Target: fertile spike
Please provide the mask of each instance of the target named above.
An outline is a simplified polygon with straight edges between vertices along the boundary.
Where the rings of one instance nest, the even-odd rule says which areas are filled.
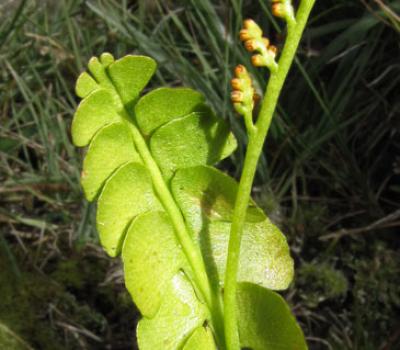
[[[250,75],[246,69],[243,65],[239,65],[235,68],[234,73],[235,77],[231,81],[231,83],[233,90],[231,94],[231,99],[233,103],[235,109],[239,114],[243,115],[248,116],[249,112],[251,114],[254,107],[254,96],[255,94]]]
[[[244,42],[244,45],[247,51],[252,52],[258,53],[258,55],[253,56],[252,61],[255,66],[260,67],[264,66],[269,68],[272,70],[276,70],[277,64],[275,61],[276,52],[276,48],[270,45],[270,41],[266,38],[262,36],[262,32],[261,28],[257,24],[257,23],[250,19],[246,19],[243,24],[243,28],[240,32],[240,40]],[[277,5],[281,5],[280,3]]]

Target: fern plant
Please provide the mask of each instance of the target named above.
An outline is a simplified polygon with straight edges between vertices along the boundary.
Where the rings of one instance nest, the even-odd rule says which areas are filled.
[[[279,61],[275,61],[276,49],[271,46],[256,23],[250,20],[246,21],[240,35],[248,50],[257,52],[252,59],[253,65],[269,67],[271,76],[257,121],[253,122],[254,92],[249,74],[243,65],[236,68],[232,97],[235,108],[244,118],[249,138],[246,159],[240,184],[213,166],[235,150],[236,142],[226,123],[212,113],[201,94],[190,89],[161,87],[145,94],[141,93],[156,70],[156,62],[149,57],[128,55],[116,61],[108,52],[93,58],[88,62],[88,72],[81,73],[76,85],[76,94],[82,98],[72,122],[72,141],[79,147],[89,146],[83,165],[81,182],[88,201],[97,200],[97,226],[102,246],[111,257],[122,255],[126,286],[142,315],[136,330],[139,348],[143,350],[208,349],[306,349],[306,344],[302,333],[283,298],[273,291],[286,289],[293,278],[293,264],[285,237],[249,196],[259,155],[280,93],[311,9],[315,0],[302,0],[296,14],[289,0],[273,2],[273,13],[286,20],[288,25],[287,40]]]

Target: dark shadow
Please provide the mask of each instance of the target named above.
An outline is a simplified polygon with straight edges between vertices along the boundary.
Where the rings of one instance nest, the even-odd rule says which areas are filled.
[[[223,294],[223,289],[220,285],[219,282],[217,266],[212,254],[212,246],[210,236],[210,219],[209,221],[210,211],[216,199],[215,195],[210,189],[206,189],[203,193],[203,195],[200,200],[201,210],[202,226],[199,235],[198,240],[203,258],[205,263],[206,272],[208,276],[212,290],[214,295],[219,295]],[[212,313],[213,323],[217,328],[220,324],[218,320],[214,319],[216,315],[220,315],[222,317],[223,314],[220,303],[218,302],[219,296],[218,299],[213,299],[212,309],[217,311]],[[220,334],[225,330],[216,328],[216,332]]]
[[[212,165],[219,161],[221,157],[223,149],[228,139],[230,131],[229,125],[222,119],[217,117],[212,111],[209,107],[205,105],[197,110],[201,113],[200,122],[200,127],[204,130],[206,138],[208,145],[211,145],[208,150],[207,161],[207,165]],[[214,135],[212,135],[211,130],[215,123],[217,127]]]
[[[217,266],[215,261],[213,257],[212,246],[209,229],[211,209],[215,203],[216,197],[214,192],[209,189],[207,189],[203,192],[203,196],[200,200],[201,212],[202,226],[199,235],[198,240],[202,254],[204,259],[207,263],[206,265],[207,275],[208,275],[214,291],[219,291],[219,283]]]

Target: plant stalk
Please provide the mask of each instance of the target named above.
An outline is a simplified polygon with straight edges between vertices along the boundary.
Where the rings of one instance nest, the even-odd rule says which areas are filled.
[[[193,278],[200,294],[203,298],[211,313],[213,329],[216,335],[216,340],[220,348],[225,349],[224,324],[222,308],[223,304],[221,296],[212,286],[210,282],[202,255],[200,250],[193,241],[184,218],[167,185],[160,170],[151,153],[145,140],[134,122],[132,117],[124,105],[118,93],[116,93],[116,97],[120,104],[120,113],[131,133],[132,139],[141,157],[143,162],[148,170],[152,179],[154,189],[165,210],[169,215],[177,238],[188,261],[193,273]],[[114,85],[109,81],[111,88]]]
[[[211,313],[214,329],[219,346],[225,348],[224,331],[222,309],[222,303],[219,296],[212,287],[206,272],[205,264],[200,251],[194,243],[190,235],[181,212],[170,192],[165,182],[161,172],[157,164],[153,158],[144,139],[135,125],[128,121],[127,124],[131,131],[134,142],[141,157],[151,175],[154,187],[157,194],[166,211],[169,215],[177,237],[180,244],[193,272],[193,276],[201,294]]]
[[[304,29],[311,11],[316,0],[302,0],[298,9],[296,16],[296,21],[288,22],[288,35],[280,58],[278,64],[278,69],[272,72],[264,95],[264,99],[255,126],[254,132],[249,134],[249,140],[247,148],[243,170],[240,181],[236,198],[233,218],[230,235],[224,289],[224,317],[225,337],[228,350],[239,350],[240,346],[238,326],[237,307],[236,297],[237,289],[237,277],[239,266],[240,248],[242,235],[253,182],[258,162],[278,101],[279,97],[288,73],[293,61]]]

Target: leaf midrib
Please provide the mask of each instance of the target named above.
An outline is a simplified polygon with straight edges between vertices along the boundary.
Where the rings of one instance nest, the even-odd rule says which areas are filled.
[[[151,177],[154,189],[162,205],[169,216],[178,240],[193,272],[194,281],[210,311],[212,318],[216,338],[222,349],[226,348],[225,347],[222,307],[222,298],[220,294],[212,288],[209,278],[206,272],[205,264],[200,249],[197,247],[192,239],[182,214],[169,189],[164,179],[160,169],[153,157],[143,136],[139,130],[134,120],[127,110],[118,91],[106,71],[108,81],[113,88],[112,93],[120,106],[118,113],[126,126],[130,131],[133,141],[140,156]]]

